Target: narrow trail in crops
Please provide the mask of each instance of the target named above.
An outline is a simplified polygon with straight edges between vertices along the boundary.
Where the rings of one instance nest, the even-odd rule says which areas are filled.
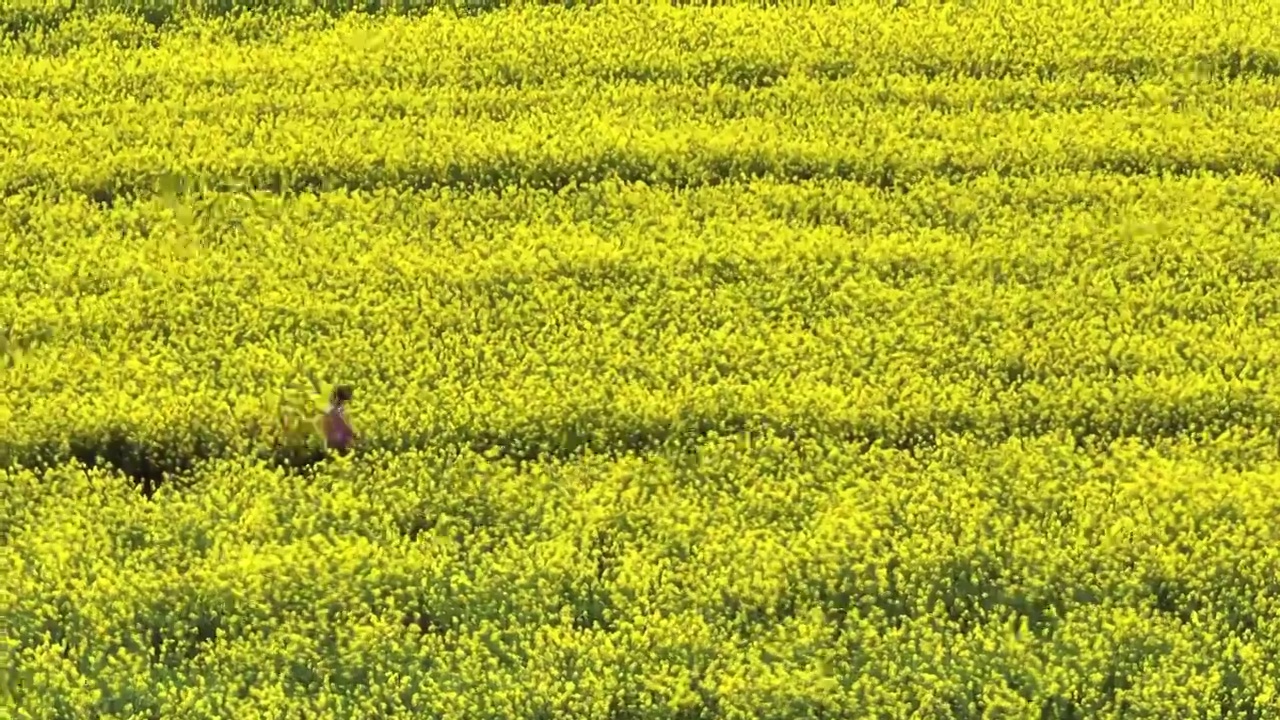
[[[588,454],[616,459],[628,455],[691,451],[713,437],[749,435],[777,439],[796,445],[807,443],[861,447],[864,451],[877,447],[911,453],[932,450],[944,437],[965,437],[995,445],[1012,439],[1066,432],[1081,451],[1103,452],[1114,442],[1132,438],[1148,443],[1195,435],[1194,429],[1173,422],[1155,425],[1141,434],[1123,432],[1114,427],[1059,427],[978,429],[958,418],[954,422],[925,427],[909,432],[893,432],[885,428],[825,427],[819,431],[799,430],[787,423],[757,418],[704,418],[692,424],[634,427],[603,437],[586,429],[548,427],[542,432],[473,432],[463,427],[435,442],[394,444],[369,442],[355,450],[355,459],[413,452],[437,452],[448,458],[469,452],[519,466],[541,461],[569,461]],[[24,455],[41,460],[16,463],[30,467],[50,467],[62,462],[75,461],[89,468],[101,468],[129,477],[142,495],[150,499],[163,486],[175,483],[178,488],[188,486],[190,473],[202,463],[242,456],[205,446],[195,453],[175,455],[162,448],[117,434],[97,441],[83,438],[71,444],[69,455],[58,452],[52,444],[44,448],[32,448]],[[331,459],[319,449],[281,447],[252,456],[267,467],[288,473],[304,473]],[[1276,432],[1276,428],[1235,426],[1236,430]],[[1218,435],[1223,428],[1209,427],[1202,435]]]

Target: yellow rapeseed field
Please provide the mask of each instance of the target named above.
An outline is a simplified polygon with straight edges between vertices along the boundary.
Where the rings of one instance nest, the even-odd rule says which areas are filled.
[[[216,0],[13,0],[0,4],[0,719],[729,718],[1280,718],[1280,30],[1280,2],[847,0],[830,4],[400,2]],[[314,423],[335,384],[352,385],[356,453],[327,454]]]

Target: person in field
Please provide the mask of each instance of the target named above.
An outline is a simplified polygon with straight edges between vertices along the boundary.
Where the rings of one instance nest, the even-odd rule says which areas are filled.
[[[352,399],[353,393],[351,387],[346,385],[341,385],[334,388],[330,398],[330,405],[321,420],[322,430],[324,434],[327,448],[331,448],[345,454],[354,448],[356,436],[346,416],[346,404]]]

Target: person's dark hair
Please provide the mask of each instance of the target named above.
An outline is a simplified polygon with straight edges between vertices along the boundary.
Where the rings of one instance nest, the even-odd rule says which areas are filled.
[[[351,386],[347,385],[338,385],[333,389],[331,397],[332,401],[345,403],[352,399],[353,393]]]

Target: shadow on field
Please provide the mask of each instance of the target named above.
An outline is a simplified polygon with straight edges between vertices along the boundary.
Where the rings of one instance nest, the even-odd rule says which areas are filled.
[[[63,461],[74,460],[90,469],[101,469],[127,476],[143,497],[151,500],[161,487],[170,486],[180,489],[190,487],[189,473],[201,462],[227,457],[227,453],[219,451],[210,437],[182,454],[151,443],[134,440],[121,432],[114,432],[104,437],[78,437],[69,442],[65,453],[51,446],[35,448],[20,460],[20,464],[49,466]],[[326,458],[324,452],[314,448],[300,447],[296,448],[279,448],[258,455],[269,467],[300,471],[318,464]]]

